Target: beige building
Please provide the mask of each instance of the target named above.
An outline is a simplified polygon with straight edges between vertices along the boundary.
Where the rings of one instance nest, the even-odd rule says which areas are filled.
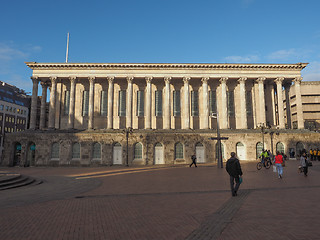
[[[80,165],[145,164],[169,164],[188,163],[192,154],[196,151],[198,162],[207,163],[216,161],[216,141],[208,139],[215,136],[217,127],[217,114],[222,135],[230,138],[223,142],[223,155],[226,159],[234,150],[241,160],[254,160],[263,147],[273,150],[277,149],[289,153],[316,143],[305,143],[313,133],[304,130],[304,116],[301,86],[301,70],[308,65],[304,63],[290,64],[112,64],[90,63],[42,63],[30,62],[26,65],[33,70],[33,88],[30,123],[30,131],[19,135],[12,134],[7,142],[13,145],[20,144],[22,149],[22,162],[28,162],[32,165]],[[39,129],[37,129],[36,105],[39,82],[42,88],[42,98]],[[10,164],[15,154],[13,147],[7,151],[5,163]],[[47,126],[45,108],[48,90],[50,88],[50,100]],[[30,146],[36,146],[34,154],[28,154]],[[288,126],[296,126],[297,130],[287,130]],[[266,127],[269,134],[261,134]],[[29,155],[35,158],[29,159]]]

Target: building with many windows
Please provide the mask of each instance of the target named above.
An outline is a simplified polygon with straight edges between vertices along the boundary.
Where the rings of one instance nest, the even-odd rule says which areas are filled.
[[[13,146],[11,150],[6,152],[6,164],[12,164],[13,160],[15,145],[21,145],[22,162],[31,162],[35,165],[102,165],[125,164],[175,164],[188,163],[192,154],[196,153],[199,163],[208,163],[216,161],[216,141],[209,139],[216,136],[218,121],[221,131],[221,135],[229,140],[222,140],[222,154],[224,159],[228,158],[231,152],[236,152],[240,160],[254,160],[263,148],[282,151],[288,155],[315,144],[313,134],[318,134],[305,129],[301,71],[308,65],[304,63],[290,64],[127,64],[81,63],[44,63],[28,62],[27,66],[33,70],[32,80],[33,84],[30,123],[30,129],[22,134],[11,134],[6,144]],[[42,89],[39,127],[37,127],[37,96],[39,85]],[[45,110],[47,95],[50,94],[49,113]],[[49,122],[46,126],[46,116]]]
[[[22,90],[14,86],[1,81],[0,82],[0,158],[3,151],[3,142],[7,133],[18,132],[25,131],[23,130],[27,129],[29,119],[30,97]]]

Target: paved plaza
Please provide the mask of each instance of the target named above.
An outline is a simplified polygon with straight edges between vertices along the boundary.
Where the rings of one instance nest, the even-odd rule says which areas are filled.
[[[297,172],[298,161],[290,160],[284,170],[284,178],[280,179],[269,169],[256,170],[254,162],[242,163],[244,178],[237,197],[232,197],[229,188],[229,179],[225,169],[218,169],[216,165],[200,165],[196,168],[185,165],[173,166],[109,167],[91,168],[61,167],[0,168],[0,172],[19,173],[43,180],[42,184],[0,191],[0,217],[1,240],[17,240],[28,239],[32,240],[105,239],[218,239],[243,239],[247,240],[278,239],[320,239],[319,217],[320,213],[320,162],[313,162],[314,166],[309,168],[309,176],[305,177]]]

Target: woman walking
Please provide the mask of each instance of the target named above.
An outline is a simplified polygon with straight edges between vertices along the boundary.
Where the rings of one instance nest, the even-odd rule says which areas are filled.
[[[283,158],[282,153],[281,155],[279,151],[277,151],[275,158],[275,164],[277,168],[278,175],[279,176],[277,177],[281,179],[283,175],[283,167],[282,165],[284,161]]]
[[[303,152],[300,159],[300,164],[303,168],[304,175],[307,176],[308,172],[308,163],[307,159],[306,152]]]

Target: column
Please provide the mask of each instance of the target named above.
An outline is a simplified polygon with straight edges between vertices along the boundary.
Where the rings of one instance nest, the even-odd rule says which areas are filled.
[[[42,90],[41,105],[40,120],[40,124],[39,128],[42,129],[46,128],[45,127],[46,115],[46,106],[47,90],[48,84],[45,82],[41,82]]]
[[[147,86],[146,89],[146,93],[145,110],[146,110],[145,115],[145,129],[151,129],[151,85],[152,77],[145,77],[146,82]]]
[[[289,129],[293,128],[292,127],[291,120],[291,106],[290,93],[291,83],[288,83],[284,85],[285,89],[286,106],[286,122]]]
[[[108,113],[107,120],[107,127],[108,129],[112,129],[113,127],[113,85],[114,77],[107,77],[108,81],[108,110],[107,115]]]
[[[228,127],[228,122],[227,105],[227,94],[226,85],[228,78],[226,77],[222,77],[224,78],[220,78],[221,88],[221,114],[219,111],[219,116],[220,128],[223,129],[227,129]]]
[[[35,129],[36,127],[37,109],[37,104],[38,84],[39,82],[38,77],[34,76],[31,77],[33,84],[32,94],[31,105],[30,122],[30,129]]]
[[[240,125],[239,123],[240,129],[246,129],[248,128],[247,123],[247,117],[246,100],[246,94],[245,83],[247,79],[246,77],[242,77],[238,79],[240,90]]]
[[[279,128],[283,129],[285,128],[284,113],[283,98],[282,89],[282,85],[284,78],[282,77],[277,77],[275,81],[276,83],[277,89],[277,93],[278,111],[278,120]]]
[[[190,107],[189,90],[189,82],[191,78],[189,77],[185,77],[183,78],[184,86],[184,94],[183,98],[184,98],[183,116],[184,120],[183,129],[189,129],[190,127]]]
[[[73,129],[74,127],[74,115],[75,109],[75,93],[76,81],[76,77],[72,76],[73,77],[69,77],[70,83],[70,103],[69,112],[68,125],[69,129]]]
[[[88,116],[88,129],[92,129],[94,128],[93,124],[94,126],[94,91],[95,77],[88,77],[90,85],[89,90],[89,99]]]
[[[166,77],[164,78],[165,84],[165,93],[164,106],[163,104],[164,108],[163,128],[166,129],[170,129],[171,127],[171,111],[170,102],[171,104],[170,97],[170,85],[171,77]]]
[[[258,88],[259,94],[258,98],[259,98],[259,117],[258,124],[260,123],[264,124],[265,127],[266,125],[266,120],[265,103],[264,85],[264,81],[267,79],[264,77],[259,77],[257,80],[258,84]]]
[[[209,129],[209,109],[208,92],[208,82],[209,78],[207,77],[205,77],[201,79],[202,83],[202,118],[201,116],[202,124],[201,129]]]
[[[132,128],[132,106],[133,88],[132,83],[134,78],[132,77],[127,77],[128,86],[127,87],[127,94],[126,115],[126,127],[129,128],[129,127]]]
[[[303,111],[302,106],[301,89],[301,85],[302,77],[298,77],[294,79],[295,88],[296,100],[297,117],[298,129],[303,129],[304,127]]]
[[[50,100],[49,107],[49,111],[48,128],[50,129],[54,129],[55,123],[55,111],[56,95],[56,91],[57,77],[50,77],[51,83]]]

